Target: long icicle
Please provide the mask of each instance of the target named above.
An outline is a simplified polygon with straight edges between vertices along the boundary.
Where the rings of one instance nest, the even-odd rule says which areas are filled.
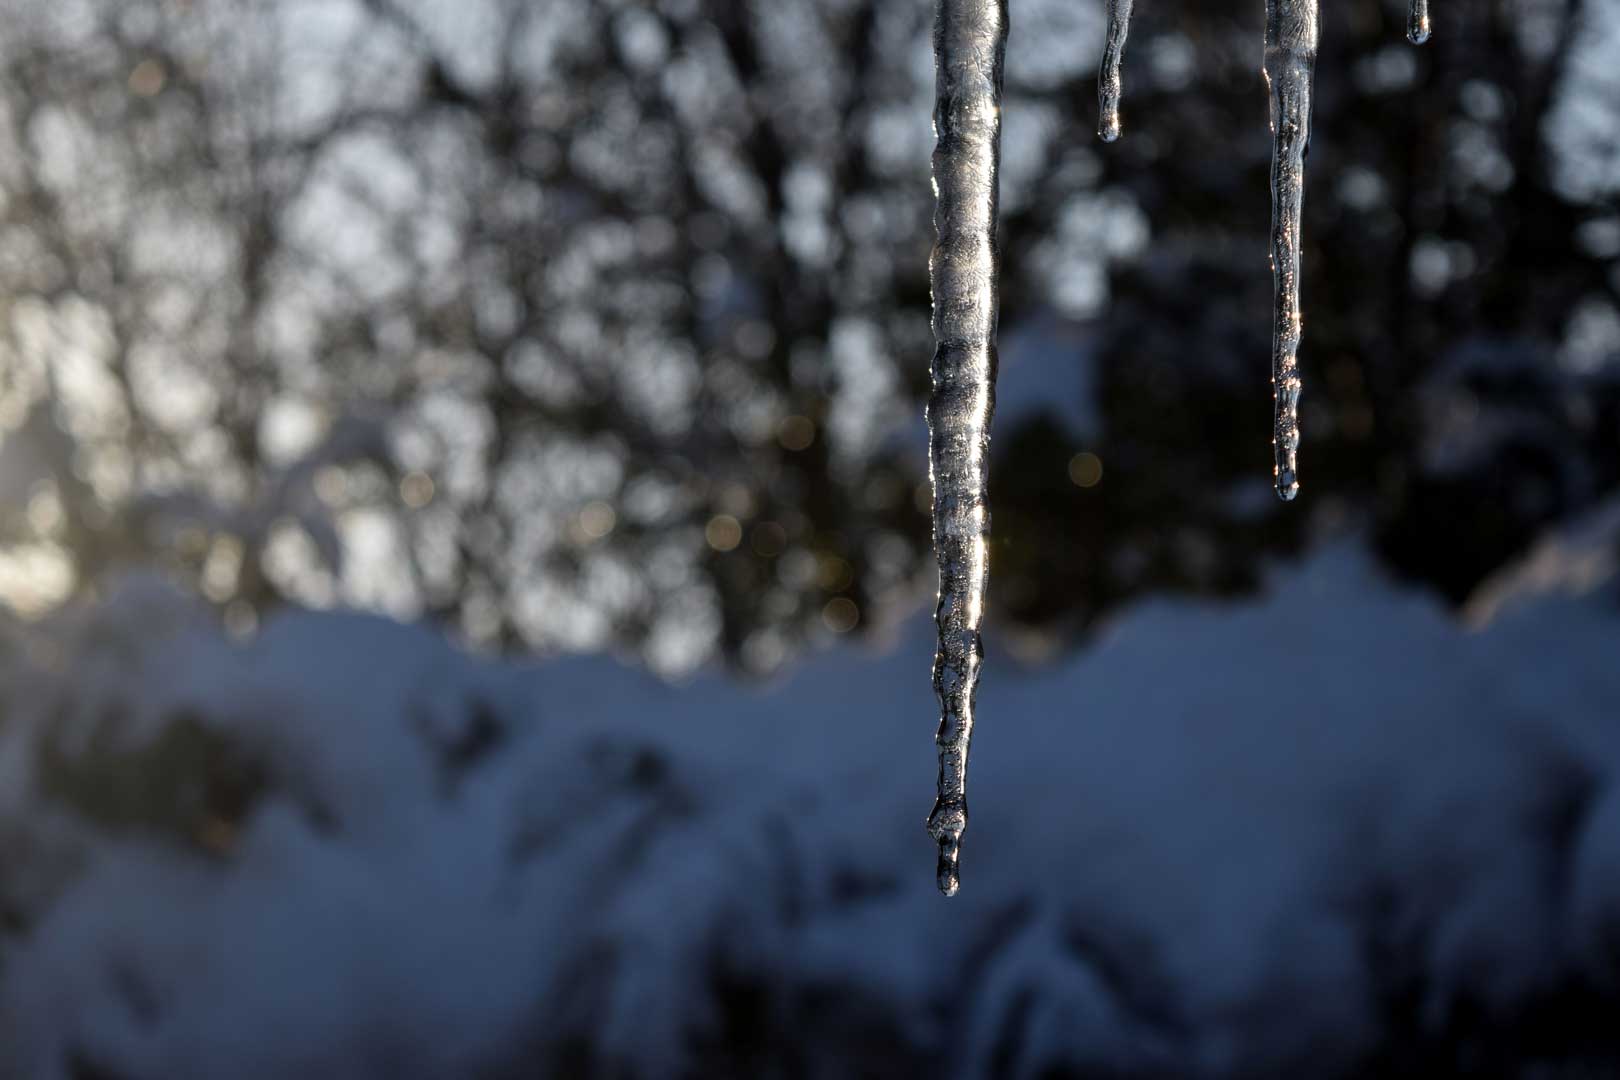
[[[1305,163],[1309,148],[1314,70],[1319,36],[1318,0],[1267,0],[1264,72],[1270,92],[1270,121],[1273,138],[1271,256],[1275,286],[1272,367],[1274,402],[1274,480],[1277,494],[1286,501],[1298,494],[1297,453],[1300,439],[1298,410],[1301,388],[1297,357],[1302,331],[1300,296],[1300,241]]]
[[[1099,116],[1098,135],[1104,142],[1114,142],[1121,134],[1120,105],[1123,91],[1121,70],[1124,51],[1128,37],[1134,0],[1109,0],[1106,41],[1099,72]]]
[[[1427,42],[1431,34],[1431,24],[1429,12],[1429,0],[1411,0],[1407,34],[1409,40],[1416,45],[1421,45]]]
[[[998,257],[997,239],[1000,108],[1007,27],[1007,0],[937,0],[935,30],[937,96],[934,116],[937,144],[933,157],[937,240],[930,259],[935,350],[927,412],[930,428],[930,475],[934,492],[933,529],[939,571],[938,642],[932,677],[941,712],[936,738],[939,759],[938,796],[926,826],[939,847],[938,886],[947,897],[958,890],[960,840],[967,823],[965,781],[982,653],[981,628],[988,573],[988,453],[997,361]]]

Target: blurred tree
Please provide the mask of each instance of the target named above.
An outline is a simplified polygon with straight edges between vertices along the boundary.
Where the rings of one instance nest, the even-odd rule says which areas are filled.
[[[1620,165],[1612,133],[1620,128],[1620,96],[1600,57],[1615,58],[1615,6],[1575,3],[1492,2],[1452,12],[1430,46],[1415,50],[1402,40],[1402,4],[1348,4],[1327,10],[1307,208],[1304,464],[1309,505],[1283,508],[1262,494],[1269,466],[1265,356],[1270,280],[1266,270],[1268,156],[1253,23],[1192,3],[1147,9],[1127,99],[1129,132],[1117,149],[1067,145],[1007,226],[1009,266],[1059,265],[1096,230],[1095,201],[1123,189],[1152,228],[1140,257],[1110,275],[1095,348],[1100,428],[1084,445],[1104,463],[1104,481],[1060,500],[1063,455],[1082,448],[1047,434],[1037,469],[1028,455],[1006,455],[995,487],[998,532],[1010,547],[997,589],[1025,620],[1086,616],[1145,586],[1220,590],[1248,584],[1259,549],[1290,548],[1342,518],[1375,521],[1379,548],[1393,567],[1458,601],[1548,522],[1590,504],[1620,481],[1620,319],[1617,315]],[[1084,117],[1091,88],[1075,81],[1039,97],[1063,115]],[[1031,283],[1025,277],[1008,295],[1064,304],[1061,282]],[[1084,557],[1060,555],[1068,537]]]
[[[27,609],[49,606],[130,563],[160,563],[193,580],[242,627],[276,602],[349,602],[450,619],[474,640],[539,648],[632,647],[662,671],[685,671],[718,651],[751,670],[769,670],[805,642],[881,622],[930,585],[920,414],[927,367],[930,70],[926,6],[859,0],[459,0],[0,0],[0,426],[0,592]],[[1127,71],[1126,139],[1106,151],[1090,139],[1101,12],[1064,0],[1024,0],[1013,8],[1005,161],[1005,373],[994,482],[997,614],[1025,628],[1067,632],[1145,588],[1247,588],[1265,551],[1288,551],[1338,519],[1373,521],[1388,562],[1459,600],[1545,523],[1589,504],[1620,482],[1619,129],[1613,0],[1501,0],[1449,10],[1422,51],[1403,42],[1404,4],[1359,2],[1328,11],[1306,226],[1305,503],[1284,509],[1269,499],[1265,100],[1259,81],[1259,20],[1180,0],[1141,11]]]

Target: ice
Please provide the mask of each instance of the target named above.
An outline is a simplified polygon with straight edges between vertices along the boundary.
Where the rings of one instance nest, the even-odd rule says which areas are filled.
[[[957,891],[960,841],[967,822],[966,776],[982,650],[981,629],[988,575],[988,455],[997,361],[998,271],[997,240],[1000,116],[1007,19],[1006,0],[939,0],[935,31],[936,86],[934,175],[937,241],[930,261],[936,346],[928,408],[934,540],[940,574],[936,620],[939,638],[932,674],[941,714],[936,740],[939,758],[938,793],[927,827],[939,847],[938,886],[948,896]]]
[[[1411,0],[1407,32],[1408,39],[1415,45],[1420,45],[1427,42],[1431,34],[1431,24],[1429,12],[1429,0]]]
[[[1314,73],[1319,35],[1318,0],[1267,0],[1264,73],[1270,92],[1270,121],[1273,140],[1271,257],[1275,287],[1272,358],[1274,406],[1274,485],[1283,500],[1292,500],[1298,493],[1299,404],[1301,384],[1297,355],[1302,333],[1300,290],[1300,246],[1306,160],[1309,148]]]
[[[1114,142],[1121,134],[1120,107],[1122,92],[1121,66],[1128,35],[1134,0],[1109,0],[1107,34],[1099,75],[1099,100],[1100,104],[1098,134],[1104,142]]]

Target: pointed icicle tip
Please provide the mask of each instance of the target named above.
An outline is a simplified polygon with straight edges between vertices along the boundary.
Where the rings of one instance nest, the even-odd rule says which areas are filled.
[[[960,887],[959,866],[959,841],[941,841],[936,874],[937,886],[942,895],[948,898],[956,895]]]
[[[1408,40],[1415,45],[1423,45],[1428,41],[1431,35],[1431,25],[1428,0],[1412,0],[1407,30]]]
[[[1120,105],[1123,89],[1121,70],[1128,35],[1134,0],[1108,0],[1108,21],[1104,51],[1099,71],[1099,117],[1098,136],[1105,143],[1115,142],[1121,135]]]

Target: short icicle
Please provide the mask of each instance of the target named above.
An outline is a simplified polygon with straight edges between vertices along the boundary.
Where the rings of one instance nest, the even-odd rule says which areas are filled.
[[[1271,256],[1275,288],[1272,363],[1274,403],[1274,481],[1277,494],[1290,501],[1299,493],[1297,454],[1300,438],[1298,411],[1301,387],[1297,356],[1302,332],[1300,297],[1300,245],[1305,163],[1309,148],[1314,70],[1319,36],[1318,0],[1267,0],[1264,72],[1270,94],[1270,122],[1273,138]]]
[[[1134,0],[1109,0],[1106,41],[1099,72],[1099,118],[1098,135],[1104,142],[1113,142],[1119,138],[1121,131],[1120,106],[1123,90],[1121,69],[1124,51],[1129,33]]]
[[[1429,12],[1429,0],[1411,0],[1410,11],[1407,32],[1408,39],[1415,45],[1422,45],[1429,40],[1431,33],[1431,24]]]
[[[958,890],[960,841],[967,822],[965,782],[982,654],[981,629],[988,573],[988,453],[997,360],[998,280],[997,224],[1001,94],[1007,27],[1007,0],[937,0],[935,32],[937,94],[934,116],[937,144],[933,157],[937,240],[930,261],[935,347],[928,407],[934,538],[940,575],[937,608],[938,645],[932,677],[942,714],[936,735],[939,762],[938,796],[926,826],[939,848],[938,887],[948,897]]]

